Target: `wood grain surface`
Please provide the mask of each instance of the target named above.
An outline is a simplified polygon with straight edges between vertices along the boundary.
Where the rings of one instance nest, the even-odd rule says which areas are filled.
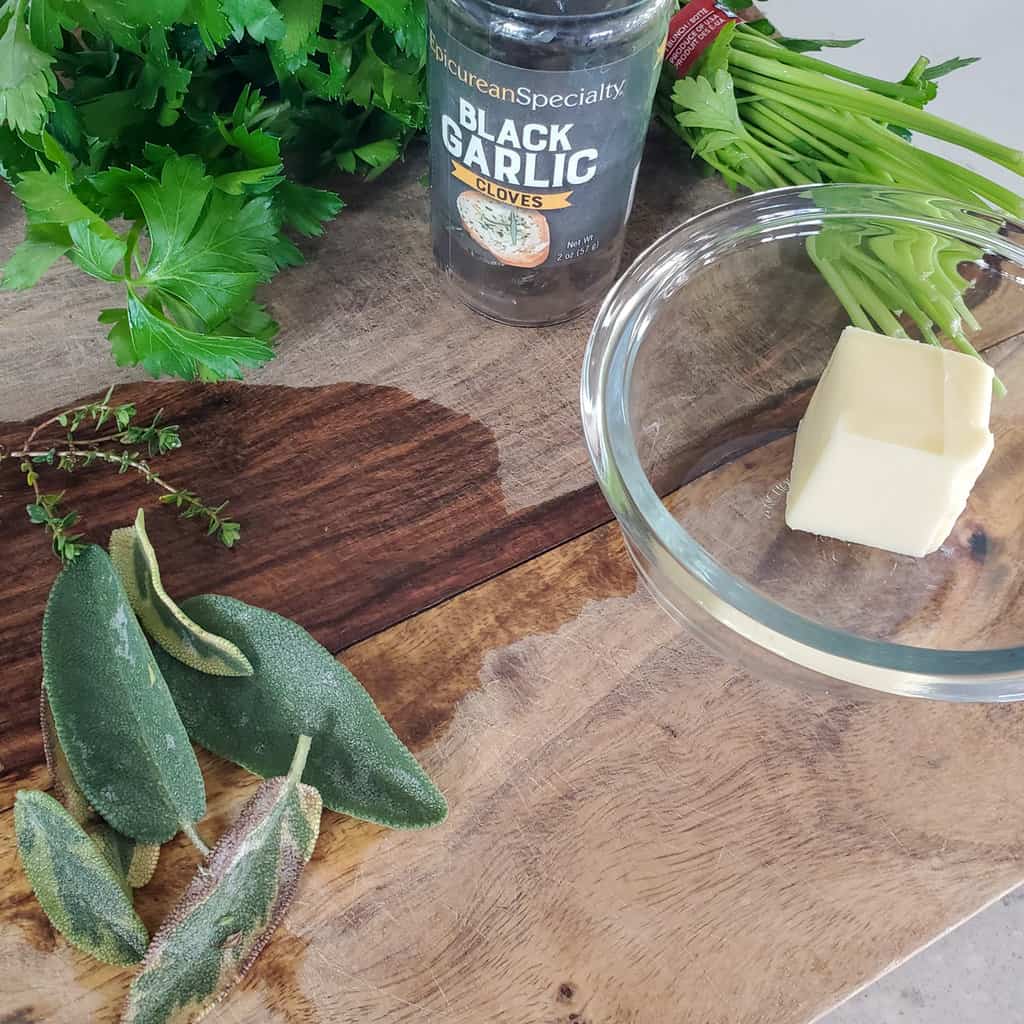
[[[616,528],[607,525],[350,648],[343,656],[445,791],[453,808],[448,823],[427,833],[397,834],[327,813],[318,849],[285,927],[218,1019],[242,1022],[411,1022],[776,1024],[800,1022],[1021,878],[1024,867],[1024,825],[1013,811],[1024,798],[1024,708],[893,701],[850,704],[749,679],[687,637],[637,587]],[[52,934],[15,865],[9,827],[0,827],[0,962],[9,992],[4,1020],[26,1024],[114,1021],[130,973],[94,965]],[[211,811],[202,831],[217,835],[255,785],[242,771],[204,755]],[[157,881],[143,892],[141,912],[153,924],[196,866],[191,850],[176,843],[165,853]],[[690,500],[714,502],[729,466],[689,484]]]
[[[1024,795],[1024,710],[894,702],[852,705],[748,679],[679,631],[638,588],[592,478],[579,432],[576,391],[588,323],[528,332],[491,325],[447,301],[429,264],[421,165],[413,159],[383,186],[346,192],[353,205],[309,251],[316,263],[280,276],[267,294],[272,311],[286,325],[278,358],[249,385],[144,384],[124,391],[145,410],[166,406],[187,440],[165,471],[211,498],[232,497],[246,530],[236,551],[223,551],[165,513],[149,517],[170,592],[224,591],[297,618],[356,672],[447,794],[453,811],[448,824],[424,834],[395,834],[330,814],[299,900],[252,976],[215,1018],[257,1024],[449,1022],[456,1024],[797,1024],[1021,878],[1024,828],[1013,811]],[[688,368],[692,394],[652,386],[643,454],[679,516],[707,523],[735,487],[772,490],[787,443],[840,322],[835,304],[816,277],[769,266],[750,276],[728,317],[715,318],[698,302],[683,310],[675,355]],[[13,466],[0,481],[5,574],[0,594],[0,1024],[113,1023],[130,973],[90,963],[52,932],[16,864],[9,809],[15,787],[46,784],[35,721],[40,614],[55,568],[25,516]],[[113,369],[93,316],[111,301],[105,286],[65,269],[30,294],[0,297],[0,444],[20,441],[30,417],[106,385]],[[630,231],[633,252],[674,223],[729,196],[720,185],[694,178],[675,152],[655,140]],[[73,482],[68,501],[87,510],[90,535],[100,540],[148,498],[144,484],[93,471]],[[203,754],[210,804],[203,835],[216,837],[256,785],[244,772]],[[196,867],[192,850],[174,842],[139,905],[153,927]],[[973,292],[994,347],[1020,328],[1020,312],[994,268]],[[772,331],[755,331],[758,296],[784,273],[797,294]],[[17,238],[18,216],[0,205],[0,252]],[[1009,519],[990,532],[1011,553],[1020,547]],[[971,558],[973,531],[955,542]]]
[[[607,520],[580,437],[577,389],[587,322],[540,331],[494,325],[445,300],[435,273],[422,258],[429,250],[420,164],[415,158],[379,188],[357,188],[352,205],[309,250],[315,263],[279,277],[267,299],[286,327],[279,357],[254,381],[284,380],[293,387],[201,389],[161,382],[125,392],[146,411],[164,406],[192,440],[167,465],[167,472],[212,498],[231,497],[246,528],[245,541],[231,556],[195,542],[194,531],[155,521],[175,582],[187,579],[250,596],[302,621],[334,652]],[[651,393],[638,430],[658,444],[658,463],[648,468],[661,493],[795,424],[844,320],[834,299],[805,259],[766,261],[756,248],[731,258],[725,278],[709,270],[668,306],[658,360],[638,361],[637,378]],[[0,381],[0,443],[15,444],[28,429],[7,410],[41,415],[55,400],[77,401],[85,383],[104,384],[116,372],[92,318],[109,300],[108,287],[67,266],[26,294],[3,293],[0,337],[4,372]],[[0,758],[11,770],[37,762],[40,751],[31,699],[38,675],[36,617],[54,568],[32,573],[38,542],[17,499],[0,501],[0,522],[9,537],[9,585],[0,596],[0,640],[9,650]],[[631,230],[632,251],[680,219],[726,197],[722,185],[694,178],[671,143],[654,139]],[[90,510],[89,527],[98,538],[130,519],[146,488],[93,474],[71,487],[70,502]],[[1019,292],[994,270],[985,270],[969,296],[987,326],[980,347],[998,343],[1020,324]],[[0,207],[2,239],[12,245],[20,226],[12,202]],[[762,297],[782,289],[789,298],[767,324]],[[18,489],[16,466],[7,465],[0,483],[6,495]],[[726,285],[732,297],[726,308],[716,299]]]

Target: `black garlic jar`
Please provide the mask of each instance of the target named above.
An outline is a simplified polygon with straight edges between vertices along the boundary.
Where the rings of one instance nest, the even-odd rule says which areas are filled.
[[[557,323],[578,316],[601,299],[617,274],[673,0],[517,0],[512,6],[481,0],[429,0],[428,82],[431,113],[431,217],[434,256],[452,289],[468,306],[499,321],[524,326]]]

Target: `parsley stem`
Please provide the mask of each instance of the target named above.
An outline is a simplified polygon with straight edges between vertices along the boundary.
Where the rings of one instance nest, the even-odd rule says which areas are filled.
[[[777,138],[784,139],[792,146],[803,145],[812,150],[817,150],[821,156],[838,164],[844,163],[847,158],[844,148],[835,148],[820,132],[814,134],[801,126],[792,118],[788,119],[772,108],[770,104],[762,100],[748,105],[744,111],[744,118],[750,122],[758,125]]]
[[[773,89],[774,83],[761,84],[754,77],[737,71],[735,82],[744,89],[756,89],[763,102],[747,115],[763,123],[766,116],[775,131],[779,119],[809,133],[817,133],[832,147],[844,148],[869,171],[889,174],[898,185],[958,198],[974,206],[984,200],[1016,216],[1024,215],[1024,199],[1011,190],[992,181],[939,155],[921,151],[865,115],[840,111]],[[870,173],[858,180],[877,184],[876,175]],[[853,178],[856,172],[850,171],[844,178]]]
[[[806,251],[826,282],[840,301],[850,318],[852,325],[868,331],[874,330],[873,325],[850,288],[844,275],[834,261],[819,253],[820,235],[807,238]]]
[[[762,156],[767,163],[789,184],[799,185],[806,184],[811,181],[807,174],[797,171],[793,166],[792,161],[778,151],[777,147],[767,144],[751,134],[751,143]]]
[[[249,118],[247,125],[250,131],[257,126],[273,119],[279,114],[284,113],[291,109],[291,105],[285,101],[265,106],[257,113]]]
[[[755,30],[740,26],[732,41],[733,51],[738,50],[805,70],[857,85],[874,93],[910,103],[919,102],[932,98],[926,88],[910,86],[864,75],[814,57],[793,51],[771,40]]]
[[[739,50],[730,52],[730,65],[772,81],[778,91],[803,98],[815,104],[830,105],[865,114],[879,121],[912,130],[967,148],[1019,174],[1024,175],[1024,152],[999,143],[971,130],[887,96],[879,95],[820,74],[809,72]]]
[[[124,275],[127,280],[133,279],[132,270],[132,264],[134,259],[136,246],[142,230],[142,221],[134,221],[125,236],[125,254],[123,259]],[[142,270],[138,266],[136,270]]]

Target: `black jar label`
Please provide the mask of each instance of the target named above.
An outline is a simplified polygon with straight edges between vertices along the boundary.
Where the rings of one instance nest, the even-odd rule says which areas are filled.
[[[570,263],[611,244],[622,233],[632,203],[661,55],[650,47],[612,63],[568,71],[531,70],[507,65],[472,51],[437,26],[429,29],[429,79],[431,118],[431,184],[435,214],[447,222],[449,237],[473,258],[494,265],[529,268]]]

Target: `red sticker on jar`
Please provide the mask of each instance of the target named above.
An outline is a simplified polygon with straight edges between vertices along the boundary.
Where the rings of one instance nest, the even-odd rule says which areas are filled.
[[[741,20],[715,0],[692,0],[671,19],[664,58],[674,66],[681,76],[685,76],[727,23]]]

